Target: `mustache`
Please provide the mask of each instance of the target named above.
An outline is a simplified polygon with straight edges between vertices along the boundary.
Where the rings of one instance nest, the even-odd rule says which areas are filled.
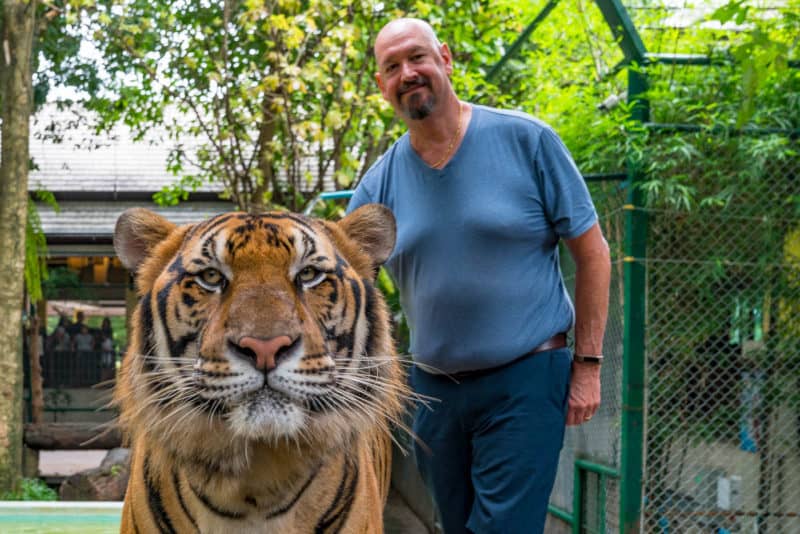
[[[430,81],[427,77],[423,76],[419,76],[412,80],[402,83],[398,88],[397,93],[398,97],[411,90],[420,87],[430,87]]]

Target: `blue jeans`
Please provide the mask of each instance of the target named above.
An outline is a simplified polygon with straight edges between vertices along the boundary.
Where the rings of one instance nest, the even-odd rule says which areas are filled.
[[[549,498],[554,482],[564,435],[571,364],[570,349],[562,348],[530,355],[505,366],[459,378],[457,383],[447,376],[430,374],[413,367],[411,381],[416,392],[439,399],[430,403],[432,407],[419,406],[414,419],[414,431],[423,443],[415,443],[415,456],[418,468],[436,503],[445,534],[516,534],[533,534],[543,532]]]

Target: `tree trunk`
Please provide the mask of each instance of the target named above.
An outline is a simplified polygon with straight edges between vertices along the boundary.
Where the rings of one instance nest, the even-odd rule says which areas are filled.
[[[21,316],[24,286],[24,247],[28,192],[29,142],[29,121],[32,109],[32,75],[31,60],[36,4],[35,0],[3,0],[2,48],[0,52],[0,97],[2,101],[2,148],[0,152],[0,264],[0,305],[4,318],[0,323],[0,493],[12,488],[20,477],[22,462],[22,329]]]
[[[43,343],[40,347],[40,326],[38,314],[31,316],[28,347],[29,345],[30,378],[31,418],[31,422],[38,423],[43,422],[44,403],[43,386],[43,380],[41,362],[41,358],[43,350]],[[45,301],[40,301],[39,306],[43,305]]]

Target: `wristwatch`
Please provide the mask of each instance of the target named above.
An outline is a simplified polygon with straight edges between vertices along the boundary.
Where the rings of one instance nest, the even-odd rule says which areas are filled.
[[[601,364],[603,360],[603,355],[582,355],[575,353],[573,356],[573,361],[579,363],[586,363]]]

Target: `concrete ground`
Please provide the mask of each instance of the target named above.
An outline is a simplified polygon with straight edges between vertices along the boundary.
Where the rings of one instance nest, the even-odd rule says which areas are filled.
[[[385,534],[430,534],[422,521],[419,518],[408,506],[396,490],[391,488],[384,513],[384,522]]]

